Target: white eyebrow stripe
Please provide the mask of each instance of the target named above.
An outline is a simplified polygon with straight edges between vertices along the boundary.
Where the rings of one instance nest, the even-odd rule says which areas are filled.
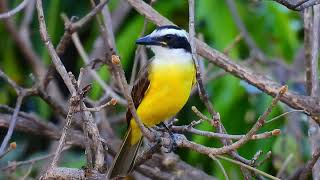
[[[182,37],[186,37],[188,40],[188,36],[185,30],[171,29],[163,29],[159,30],[156,30],[151,33],[150,36],[155,37],[159,37],[169,34],[175,34]]]

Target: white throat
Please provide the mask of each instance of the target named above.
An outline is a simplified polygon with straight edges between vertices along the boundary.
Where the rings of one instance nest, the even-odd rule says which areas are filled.
[[[193,62],[191,53],[187,52],[183,49],[170,49],[165,47],[157,46],[150,46],[151,50],[154,52],[155,56],[154,62],[155,60],[156,62],[154,63],[161,64],[172,64],[170,63],[179,64],[188,64]]]

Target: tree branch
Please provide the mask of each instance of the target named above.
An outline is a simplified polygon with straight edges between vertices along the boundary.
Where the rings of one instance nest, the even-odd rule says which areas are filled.
[[[22,2],[15,8],[7,12],[3,13],[0,14],[0,20],[3,19],[10,18],[10,17],[15,15],[15,14],[19,12],[24,8],[25,8],[27,4],[28,4],[30,0],[23,0],[23,2]]]

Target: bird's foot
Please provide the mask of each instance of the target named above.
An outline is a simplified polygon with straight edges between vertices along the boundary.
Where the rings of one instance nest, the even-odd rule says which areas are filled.
[[[173,152],[177,149],[176,137],[175,134],[171,133],[173,132],[168,132],[170,136],[171,142],[170,140],[170,144],[166,147],[167,151],[164,152],[168,153]]]
[[[176,138],[174,134],[175,133],[172,133],[171,129],[163,122],[161,123],[167,131],[168,135],[169,133],[170,139],[171,139],[170,144],[167,148],[167,151],[164,152],[169,153],[175,151],[177,147]]]

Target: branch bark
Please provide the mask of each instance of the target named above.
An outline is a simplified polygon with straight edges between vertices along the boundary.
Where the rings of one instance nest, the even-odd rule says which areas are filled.
[[[25,8],[29,1],[30,3],[30,0],[29,0],[25,0],[21,3],[15,8],[7,12],[3,13],[0,14],[0,20],[2,19],[9,18],[13,16],[17,13],[19,12],[24,8]]]
[[[319,87],[318,74],[319,42],[319,37],[320,9],[320,5],[316,5],[316,6],[308,8],[304,10],[304,29],[305,57],[306,79],[306,86],[307,92],[309,96],[315,98],[319,96]],[[311,146],[311,154],[315,154],[320,145],[320,129],[318,124],[313,121],[318,121],[318,117],[310,117],[308,121],[309,125],[309,138]],[[313,178],[316,179],[320,179],[320,161],[315,161],[314,166],[312,170]],[[299,176],[302,177],[304,176]]]

